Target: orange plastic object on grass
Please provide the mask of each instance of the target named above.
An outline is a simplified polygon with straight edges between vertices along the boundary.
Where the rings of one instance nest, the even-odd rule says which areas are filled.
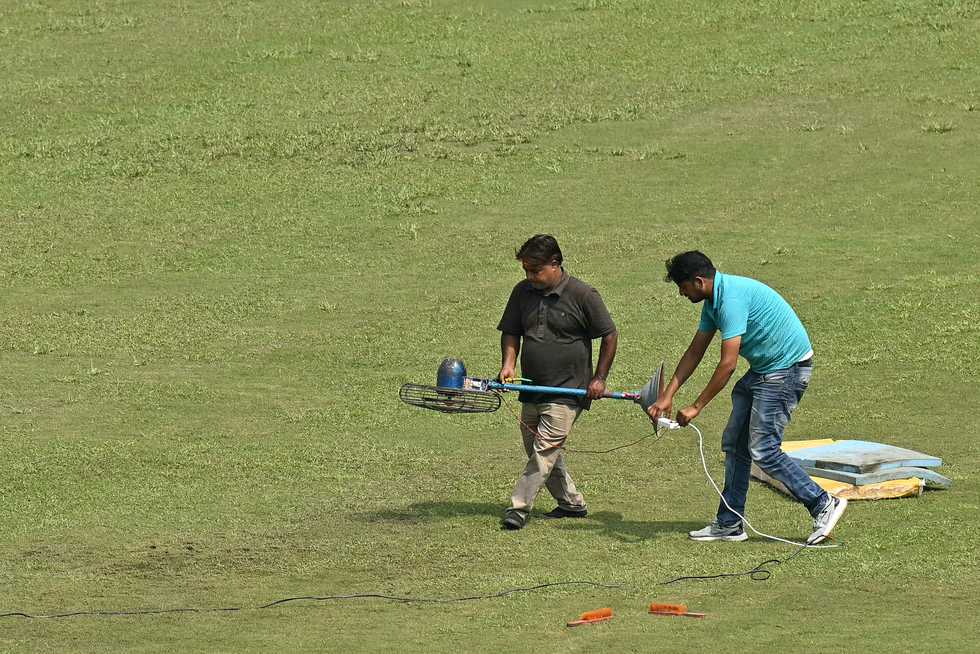
[[[657,615],[686,616],[685,617],[703,618],[706,615],[703,613],[697,613],[688,611],[687,606],[683,604],[673,604],[651,603],[649,607],[649,613]]]
[[[570,627],[596,623],[612,619],[613,613],[611,608],[603,608],[582,613],[579,619],[566,624]]]

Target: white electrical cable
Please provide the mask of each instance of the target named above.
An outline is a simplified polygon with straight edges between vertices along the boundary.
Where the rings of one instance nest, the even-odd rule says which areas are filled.
[[[766,534],[755,529],[745,516],[737,512],[729,505],[722,492],[710,474],[707,465],[703,447],[703,434],[693,423],[689,423],[685,426],[692,428],[697,433],[699,452],[704,472],[712,486],[727,508],[744,522],[752,532],[764,538],[804,548],[814,548],[824,549],[841,547],[836,544],[825,545],[821,544],[812,544],[808,542],[798,542]],[[658,418],[658,425],[674,431],[683,427],[679,423],[665,418]]]

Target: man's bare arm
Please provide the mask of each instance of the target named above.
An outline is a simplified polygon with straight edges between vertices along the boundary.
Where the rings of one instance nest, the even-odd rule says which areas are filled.
[[[520,336],[504,333],[502,333],[500,342],[501,352],[501,368],[497,378],[501,381],[512,378],[516,376],[516,366],[517,356],[520,350]]]
[[[657,402],[649,407],[648,413],[654,422],[660,417],[669,417],[675,394],[687,380],[700,363],[708,346],[713,338],[715,330],[708,332],[697,331],[687,349],[678,364],[666,388],[662,389]]]
[[[720,360],[708,383],[695,402],[677,413],[675,421],[684,426],[697,417],[702,410],[727,384],[737,366],[737,361],[740,349],[741,336],[723,340]]]
[[[608,375],[615,357],[618,344],[618,332],[614,331],[602,337],[597,363],[594,375],[589,384],[587,397],[591,399],[597,399],[601,398],[606,389],[605,381]]]

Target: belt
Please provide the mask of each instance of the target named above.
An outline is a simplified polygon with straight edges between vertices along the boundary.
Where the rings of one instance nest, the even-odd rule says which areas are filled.
[[[805,360],[797,362],[793,367],[813,367],[813,355]]]

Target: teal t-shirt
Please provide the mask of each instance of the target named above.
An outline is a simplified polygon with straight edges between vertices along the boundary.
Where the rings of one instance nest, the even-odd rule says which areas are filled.
[[[812,346],[804,326],[788,303],[773,289],[755,279],[715,272],[712,301],[704,301],[698,330],[704,332],[720,331],[722,340],[742,336],[740,354],[748,361],[753,371],[763,374],[790,367],[812,351]]]

